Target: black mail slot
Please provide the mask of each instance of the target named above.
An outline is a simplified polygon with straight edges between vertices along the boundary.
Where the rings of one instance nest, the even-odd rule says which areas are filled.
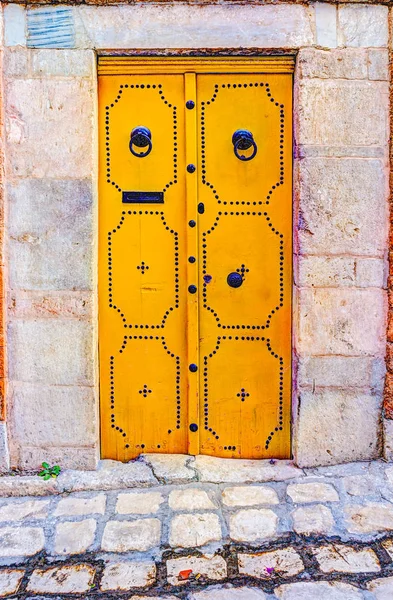
[[[160,204],[164,203],[164,192],[156,192],[134,191],[124,191],[122,194],[122,203],[145,203]]]

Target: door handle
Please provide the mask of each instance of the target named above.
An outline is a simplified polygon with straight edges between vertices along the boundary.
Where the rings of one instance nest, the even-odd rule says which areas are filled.
[[[152,138],[150,130],[146,127],[142,126],[138,126],[132,130],[130,137],[129,149],[134,156],[140,158],[146,157],[150,153],[152,149]],[[134,150],[134,146],[138,148],[146,148],[147,146],[147,151],[137,152]]]
[[[237,158],[242,161],[248,161],[252,160],[255,156],[257,152],[257,146],[252,133],[248,130],[243,129],[239,129],[234,132],[232,137],[232,141],[234,148],[234,153]],[[248,156],[239,154],[239,150],[247,150],[252,147],[253,147],[252,155]]]

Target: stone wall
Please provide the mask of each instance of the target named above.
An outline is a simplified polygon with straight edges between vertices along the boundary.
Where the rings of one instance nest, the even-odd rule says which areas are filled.
[[[295,267],[293,446],[295,460],[302,466],[372,458],[381,455],[383,435],[382,403],[386,341],[389,168],[389,7],[381,5],[355,4],[226,4],[160,4],[140,3],[122,6],[69,6],[35,7],[9,3],[2,6],[3,19],[6,203],[8,214],[6,232],[8,262],[7,333],[8,361],[7,426],[11,465],[33,469],[44,459],[58,461],[65,467],[94,468],[99,455],[97,353],[96,276],[97,158],[96,56],[101,52],[122,51],[168,53],[196,49],[208,51],[282,51],[296,53],[294,125],[295,141],[294,207]],[[393,452],[393,422],[386,421],[387,453]]]

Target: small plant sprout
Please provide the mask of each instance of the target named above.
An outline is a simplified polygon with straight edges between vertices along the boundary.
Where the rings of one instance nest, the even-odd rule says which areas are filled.
[[[43,470],[38,474],[41,478],[42,477],[45,481],[50,479],[51,478],[57,478],[61,471],[61,467],[55,464],[52,468],[48,463],[44,462],[43,461],[42,466]]]

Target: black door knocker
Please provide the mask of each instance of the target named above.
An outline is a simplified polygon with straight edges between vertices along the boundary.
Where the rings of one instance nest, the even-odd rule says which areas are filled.
[[[239,129],[235,131],[232,137],[232,142],[234,146],[234,153],[237,158],[242,161],[248,161],[252,160],[255,156],[257,152],[257,146],[252,133],[247,130]],[[239,154],[239,150],[243,151],[247,150],[253,146],[252,154],[248,156],[241,154]]]
[[[152,149],[152,145],[151,134],[150,130],[146,127],[142,126],[138,126],[132,130],[130,138],[129,148],[131,152],[135,157],[142,158],[148,156]],[[147,148],[147,150],[140,152],[136,152],[133,147],[142,148]]]

